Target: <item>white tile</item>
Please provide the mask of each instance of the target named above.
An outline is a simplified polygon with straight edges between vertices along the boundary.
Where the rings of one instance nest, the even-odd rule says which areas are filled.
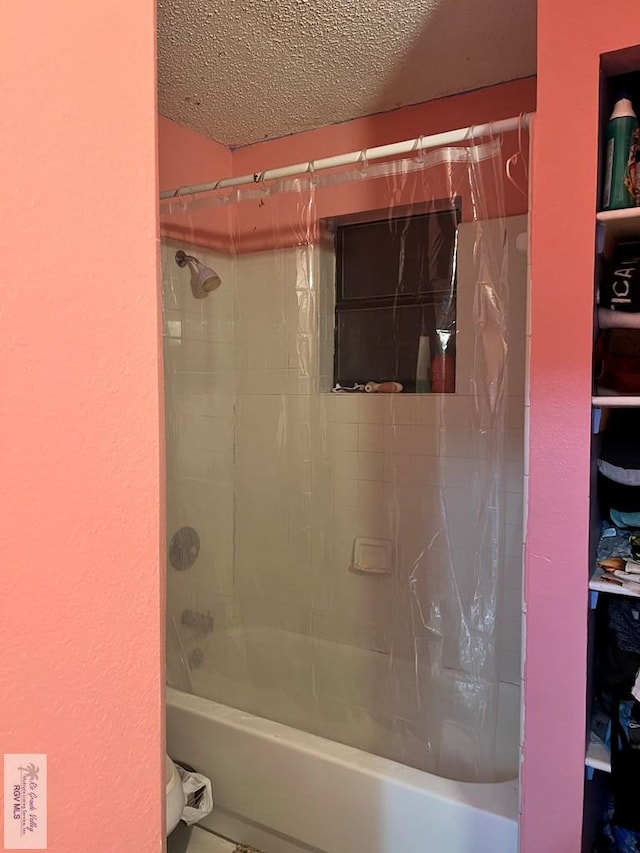
[[[236,370],[236,386],[239,394],[266,394],[266,370]]]
[[[504,579],[505,590],[513,591],[520,600],[522,596],[523,566],[522,561],[521,557],[512,557],[505,560]]]
[[[359,480],[367,480],[384,481],[385,473],[384,461],[386,455],[382,453],[376,453],[362,452],[358,451],[357,456],[357,476]]]
[[[307,375],[298,370],[292,370],[288,370],[287,385],[287,393],[293,395],[300,395],[307,396],[318,392],[318,379],[317,374],[311,375]]]
[[[179,433],[177,439],[180,445],[189,448],[212,451],[225,451],[230,452],[233,445],[234,430],[232,418],[202,417],[189,417],[187,413],[183,413],[179,423]]]
[[[512,395],[505,398],[506,416],[506,423],[508,428],[524,431],[524,411],[525,409],[523,396],[518,395],[516,396]]]
[[[358,422],[361,424],[382,424],[387,420],[392,402],[392,395],[372,394],[357,394],[358,416]]]
[[[358,425],[358,449],[360,452],[373,453],[380,453],[384,452],[385,446],[385,429],[383,425],[379,424],[361,424]]]
[[[503,592],[502,603],[502,615],[504,619],[514,621],[520,623],[522,611],[521,591],[519,589],[507,587],[505,581],[505,588]]]
[[[521,561],[523,549],[523,535],[522,524],[516,525],[506,525],[505,532],[505,552],[507,559],[514,558]]]
[[[357,424],[353,423],[336,423],[334,427],[334,444],[336,451],[354,451],[358,450],[358,434],[359,428]]]
[[[336,394],[332,395],[333,401],[333,418],[336,423],[358,423],[358,394],[347,394]]]
[[[358,479],[358,453],[354,451],[337,451],[335,454],[335,471],[336,477],[351,479]]]
[[[388,446],[392,454],[428,455],[437,456],[438,447],[437,434],[433,428],[425,425],[393,425],[388,428]]]
[[[373,503],[366,507],[358,507],[357,512],[357,535],[360,536],[385,539],[391,539],[391,519],[387,510],[385,504],[377,505]]]
[[[357,487],[357,505],[359,509],[376,511],[381,510],[386,512],[385,489],[384,483],[380,482],[359,480]]]
[[[386,422],[393,424],[413,424],[416,420],[417,407],[419,403],[419,395],[409,394],[397,394],[392,395],[380,395],[386,398]]]
[[[523,429],[505,429],[505,459],[508,461],[522,462],[524,458],[524,433]]]
[[[357,506],[358,498],[358,480],[352,479],[336,478],[335,483],[335,502],[337,506],[349,506],[353,507]]]
[[[523,518],[523,498],[522,494],[514,493],[507,493],[506,500],[506,520],[507,524],[512,524],[518,526],[522,526]]]
[[[510,619],[505,617],[502,627],[501,636],[501,640],[504,646],[505,650],[520,653],[521,641],[521,636],[522,622],[519,613],[516,618]]]
[[[287,369],[280,369],[270,368],[265,371],[265,376],[264,387],[266,395],[287,395],[289,386],[289,377],[290,371]]]
[[[517,685],[521,683],[521,654],[515,650],[500,649],[498,658],[499,674],[500,680],[508,683]]]
[[[507,487],[508,492],[519,493],[523,493],[524,489],[524,470],[523,461],[520,460],[516,461],[507,461],[506,465]]]
[[[226,451],[212,451],[190,448],[183,448],[176,457],[178,469],[182,478],[201,480],[213,483],[233,483],[233,457]]]

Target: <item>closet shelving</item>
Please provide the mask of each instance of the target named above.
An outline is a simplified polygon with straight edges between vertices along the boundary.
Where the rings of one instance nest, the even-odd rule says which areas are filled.
[[[609,254],[611,249],[619,243],[633,238],[637,238],[640,232],[640,208],[627,208],[619,210],[604,211],[596,214],[597,230],[597,241],[598,251],[604,251],[605,255]]]
[[[607,773],[611,773],[611,768],[609,748],[606,745],[599,737],[592,732],[588,744],[585,762],[586,767],[593,771],[598,770]]]
[[[635,238],[640,239],[640,208],[630,208],[596,213],[596,257],[610,257],[613,249],[621,242]],[[611,768],[609,748],[594,732],[590,732],[586,748],[585,763],[587,770],[587,778],[591,780],[595,771],[610,773]],[[593,567],[589,581],[590,599],[590,609],[595,609],[599,594],[616,595],[631,597],[640,597],[640,583],[638,592],[635,596],[630,590],[600,579],[604,572],[598,567],[594,556]],[[598,393],[591,397],[594,414],[594,424],[599,422],[600,409],[619,408],[640,407],[640,395],[628,395]]]
[[[591,502],[590,525],[590,557],[587,567],[589,593],[587,665],[587,716],[588,728],[585,734],[585,777],[582,851],[592,853],[601,818],[609,802],[611,765],[609,749],[601,738],[606,721],[594,702],[596,674],[596,634],[601,630],[605,615],[595,608],[606,600],[602,596],[640,598],[640,594],[600,579],[604,573],[597,565],[597,553],[618,552],[620,542],[612,539],[610,548],[601,538],[609,535],[603,527],[597,495],[597,461],[601,452],[602,428],[612,409],[640,408],[640,394],[615,394],[594,386],[592,394]],[[603,181],[607,162],[606,129],[615,103],[622,92],[631,92],[636,114],[640,116],[640,45],[601,55],[600,60],[599,111],[598,198],[602,199]],[[621,243],[640,240],[640,207],[594,213],[595,236],[595,284],[599,285],[617,246]],[[594,310],[594,345],[598,334],[597,310]]]
[[[640,584],[638,584],[639,590],[635,594],[627,588],[623,588],[611,582],[600,580],[601,577],[605,572],[596,566],[592,574],[589,584],[590,591],[594,593],[604,593],[614,595],[619,595],[627,597],[633,597],[640,598]],[[592,598],[591,603],[591,608],[595,607],[597,598]]]

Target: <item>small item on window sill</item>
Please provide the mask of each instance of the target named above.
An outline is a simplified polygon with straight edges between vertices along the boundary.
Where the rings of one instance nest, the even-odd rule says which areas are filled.
[[[344,386],[339,383],[335,383],[337,384],[331,389],[332,393],[352,393],[365,392],[365,384],[356,383],[352,386]]]
[[[361,383],[355,383],[351,386],[345,386],[338,383],[331,389],[332,393],[399,393],[403,391],[403,386],[400,382],[390,381],[378,383],[370,381],[365,384]]]
[[[393,381],[378,383],[371,381],[365,384],[365,392],[370,393],[399,393],[403,391],[403,386],[401,383]]]

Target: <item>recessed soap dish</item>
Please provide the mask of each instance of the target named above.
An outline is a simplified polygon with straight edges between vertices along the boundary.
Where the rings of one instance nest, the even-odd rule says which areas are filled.
[[[381,574],[390,574],[392,570],[392,545],[391,541],[383,539],[360,537],[355,537],[351,570],[358,573]]]

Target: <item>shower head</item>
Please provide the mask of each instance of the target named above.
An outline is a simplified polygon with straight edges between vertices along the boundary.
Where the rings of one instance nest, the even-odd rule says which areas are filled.
[[[204,298],[211,292],[217,289],[222,283],[219,275],[211,268],[204,265],[196,258],[186,254],[184,251],[180,250],[175,253],[175,261],[179,267],[183,268],[188,266],[191,274],[191,288],[194,297],[198,299]]]

